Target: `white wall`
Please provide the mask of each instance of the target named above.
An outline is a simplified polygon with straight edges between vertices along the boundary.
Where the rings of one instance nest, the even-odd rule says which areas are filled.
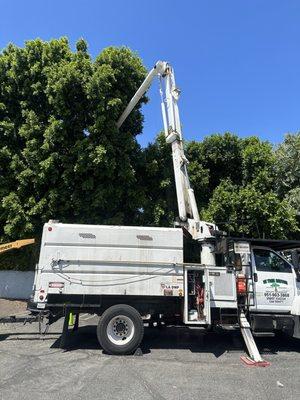
[[[30,297],[32,289],[34,278],[34,271],[7,271],[3,270],[5,271],[0,271],[0,298],[15,299],[27,299]]]

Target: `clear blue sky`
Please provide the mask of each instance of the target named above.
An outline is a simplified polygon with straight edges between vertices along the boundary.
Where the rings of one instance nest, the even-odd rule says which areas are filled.
[[[67,35],[73,48],[77,39],[83,37],[88,41],[90,53],[95,56],[107,45],[125,45],[138,52],[148,69],[159,59],[169,60],[174,66],[178,85],[182,90],[180,107],[185,139],[199,139],[211,133],[230,131],[242,136],[254,134],[276,143],[282,140],[284,133],[300,131],[300,0],[184,0],[159,1],[133,0],[85,0],[0,0],[1,17],[0,30],[0,49],[10,42],[22,46],[24,41],[38,37],[47,40]],[[138,140],[144,145],[153,139],[162,126],[157,83],[150,91],[151,102],[144,107],[145,122],[144,133]]]

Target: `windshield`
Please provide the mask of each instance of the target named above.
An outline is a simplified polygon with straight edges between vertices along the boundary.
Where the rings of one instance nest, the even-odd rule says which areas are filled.
[[[259,271],[274,272],[283,272],[287,273],[292,272],[290,264],[273,251],[268,249],[253,249],[254,256],[255,260],[256,269]]]

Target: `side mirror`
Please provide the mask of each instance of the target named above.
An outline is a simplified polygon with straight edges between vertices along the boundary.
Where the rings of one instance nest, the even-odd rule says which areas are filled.
[[[229,256],[226,264],[227,270],[231,270],[235,269],[237,271],[241,271],[242,269],[242,263],[241,254],[236,253],[232,251],[233,252],[229,252]]]
[[[296,273],[297,281],[300,282],[300,254],[298,250],[293,250],[291,253],[291,257],[292,263],[294,267],[294,269]]]

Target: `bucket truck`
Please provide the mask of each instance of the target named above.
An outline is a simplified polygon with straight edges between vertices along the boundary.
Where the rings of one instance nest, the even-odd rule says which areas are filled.
[[[62,339],[62,346],[67,333],[70,313],[75,314],[77,323],[81,312],[97,313],[100,317],[96,332],[101,346],[109,354],[132,354],[142,342],[145,321],[157,321],[167,324],[206,328],[217,327],[233,327],[240,329],[250,356],[248,362],[265,365],[256,346],[253,336],[272,336],[280,330],[300,339],[300,328],[299,265],[293,265],[276,251],[300,247],[300,242],[227,237],[224,232],[220,232],[215,224],[200,220],[194,193],[190,185],[187,167],[188,163],[184,150],[178,103],[180,92],[176,85],[174,71],[169,63],[158,60],[118,120],[117,125],[120,130],[127,117],[148,89],[154,78],[158,77],[160,84],[161,106],[166,142],[171,145],[175,180],[179,219],[173,228],[64,224],[52,219],[44,225],[39,262],[36,269],[32,298],[29,304],[30,309],[48,314],[50,324],[61,317],[65,317]]]

